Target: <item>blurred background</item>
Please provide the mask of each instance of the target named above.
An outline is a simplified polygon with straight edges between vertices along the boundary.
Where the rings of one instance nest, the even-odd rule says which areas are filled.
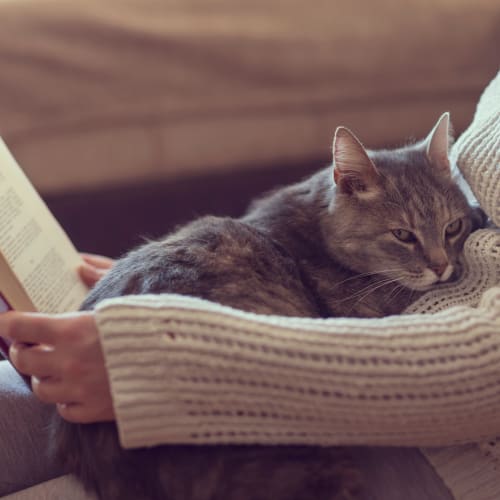
[[[160,236],[176,225],[207,213],[241,215],[251,198],[265,190],[297,180],[330,163],[332,134],[339,124],[350,127],[368,148],[400,145],[410,138],[425,136],[443,111],[450,111],[457,135],[470,123],[479,94],[498,70],[500,59],[500,3],[496,0],[423,0],[309,1],[287,0],[0,0],[0,133],[26,173],[80,250],[117,256],[146,237]]]

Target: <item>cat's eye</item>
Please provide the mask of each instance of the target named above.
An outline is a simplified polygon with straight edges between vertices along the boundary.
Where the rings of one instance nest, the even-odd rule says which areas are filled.
[[[406,243],[412,243],[416,241],[417,241],[415,234],[407,230],[401,229],[394,229],[396,230],[392,230],[392,234],[399,240]]]
[[[454,236],[458,234],[461,231],[462,227],[462,219],[458,219],[451,223],[447,226],[445,231],[447,236]]]

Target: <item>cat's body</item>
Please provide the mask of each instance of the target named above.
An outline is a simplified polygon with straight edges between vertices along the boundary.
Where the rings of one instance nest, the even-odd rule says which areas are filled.
[[[330,166],[303,182],[284,188],[255,203],[246,215],[240,219],[207,216],[196,220],[163,240],[152,242],[132,252],[116,263],[112,274],[96,286],[87,299],[84,307],[88,308],[105,297],[147,293],[176,293],[196,296],[255,313],[313,317],[349,316],[376,317],[400,313],[420,292],[402,289],[397,282],[378,287],[377,293],[369,293],[371,288],[379,285],[382,281],[379,275],[363,276],[338,262],[325,245],[324,234],[328,229],[322,225],[323,214],[327,217],[332,196],[332,175]],[[388,296],[398,290],[397,300],[388,301]],[[357,295],[360,290],[367,292],[363,300]]]
[[[107,276],[92,290],[83,307],[89,310],[101,299],[120,295],[169,292],[196,296],[244,310],[265,314],[316,317],[339,316],[376,317],[399,313],[431,286],[451,278],[465,238],[479,221],[446,169],[434,159],[440,148],[430,146],[439,134],[445,134],[440,120],[427,142],[398,150],[366,153],[358,142],[343,129],[337,132],[334,155],[336,189],[329,168],[298,184],[284,188],[259,201],[240,219],[204,217],[160,241],[148,243],[119,260]],[[120,448],[114,424],[72,425],[59,420],[56,431],[56,444],[62,457],[87,485],[103,499],[228,500],[330,500],[347,497],[356,487],[355,475],[338,460],[343,452],[334,448],[280,447],[214,447],[162,446],[151,449],[125,451]]]

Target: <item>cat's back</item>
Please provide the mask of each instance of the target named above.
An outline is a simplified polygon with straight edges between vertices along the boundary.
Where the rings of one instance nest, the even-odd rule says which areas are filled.
[[[172,234],[158,241],[147,243],[118,261],[110,273],[92,290],[83,307],[90,308],[97,302],[105,298],[131,294],[160,293],[175,293],[195,296],[252,312],[298,316],[317,316],[316,306],[304,286],[297,266],[292,256],[271,237],[248,223],[227,217],[208,216],[196,220]]]

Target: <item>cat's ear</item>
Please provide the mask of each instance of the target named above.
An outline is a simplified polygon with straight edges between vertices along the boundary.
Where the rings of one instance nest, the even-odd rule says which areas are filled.
[[[450,122],[450,116],[449,112],[445,112],[439,119],[434,127],[424,142],[428,159],[435,168],[442,174],[447,176],[451,176],[451,167],[449,159],[449,148],[453,141],[452,132],[452,128]]]
[[[340,192],[351,195],[355,195],[361,198],[370,198],[379,193],[379,174],[375,166],[368,156],[366,151],[361,143],[351,131],[344,127],[338,127],[336,130],[333,143],[333,148],[334,180]]]

